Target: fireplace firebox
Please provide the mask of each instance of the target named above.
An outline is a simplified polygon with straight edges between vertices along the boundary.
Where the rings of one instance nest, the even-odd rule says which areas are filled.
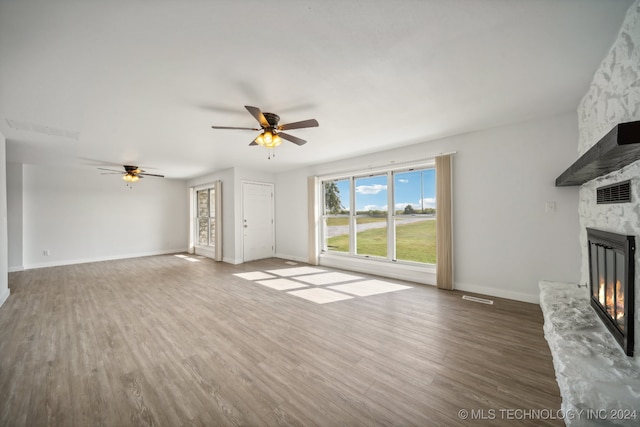
[[[634,346],[634,266],[635,240],[634,236],[627,236],[595,229],[587,228],[589,256],[591,305],[599,316],[605,325],[621,346],[627,356],[633,356]]]

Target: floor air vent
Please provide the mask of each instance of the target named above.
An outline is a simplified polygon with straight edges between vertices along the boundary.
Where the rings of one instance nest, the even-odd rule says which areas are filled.
[[[597,204],[624,203],[631,202],[631,193],[630,180],[623,182],[605,186],[597,188]]]
[[[488,299],[481,298],[465,295],[464,296],[463,294],[462,299],[480,303],[491,305],[493,304],[493,301]]]

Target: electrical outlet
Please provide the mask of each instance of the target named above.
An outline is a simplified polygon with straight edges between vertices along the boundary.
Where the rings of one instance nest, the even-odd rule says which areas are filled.
[[[50,251],[45,249],[44,251],[43,249],[43,254],[44,256],[48,256],[50,255]]]
[[[545,204],[545,212],[548,213],[552,213],[556,211],[556,205],[555,201],[547,201]]]

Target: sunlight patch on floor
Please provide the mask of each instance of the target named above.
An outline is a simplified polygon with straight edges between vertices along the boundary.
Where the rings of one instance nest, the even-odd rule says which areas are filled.
[[[338,301],[354,298],[353,297],[345,294],[340,293],[321,288],[311,288],[300,290],[287,292],[288,294],[296,296],[310,301],[319,304],[323,304]]]
[[[267,273],[273,274],[286,277],[317,273],[326,272],[326,270],[312,267],[296,267],[294,268],[288,268],[273,270],[268,270]]]
[[[369,280],[333,286],[327,287],[330,289],[339,291],[359,296],[368,296],[397,291],[407,289],[411,289],[411,287],[378,280]]]
[[[237,273],[232,275],[242,278],[246,280],[257,280],[270,279],[276,277],[274,276],[261,271],[254,271],[256,272]]]
[[[355,280],[362,279],[362,277],[343,273],[335,272],[328,272],[330,273],[315,274],[306,276],[296,277],[296,279],[310,284],[317,285],[324,285],[333,284]]]
[[[266,280],[260,280],[256,281],[256,283],[278,290],[287,290],[299,288],[305,288],[309,286],[295,281],[284,278],[276,278],[278,279]]]
[[[322,304],[352,299],[354,296],[363,297],[410,289],[413,287],[380,280],[362,280],[364,277],[338,272],[329,272],[323,269],[311,267],[295,267],[271,270],[236,273],[232,275],[275,290],[282,291],[318,304]],[[309,289],[309,284],[315,286]]]

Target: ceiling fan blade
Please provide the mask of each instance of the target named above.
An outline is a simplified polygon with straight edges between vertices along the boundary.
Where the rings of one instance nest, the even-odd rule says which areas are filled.
[[[117,174],[122,175],[120,174],[125,174],[125,172],[108,172],[104,173],[101,173],[101,175]]]
[[[256,141],[254,140],[248,145],[251,146],[258,145]]]
[[[318,127],[319,123],[314,119],[310,119],[308,120],[307,120],[281,125],[276,128],[279,130],[285,130],[305,128],[314,127]]]
[[[123,171],[111,170],[113,169],[101,168],[99,167],[96,169],[103,170],[111,172],[122,173],[127,173]]]
[[[143,176],[160,177],[164,178],[164,175],[155,174],[151,174],[142,172],[141,173],[137,173],[137,175],[141,177]]]
[[[305,144],[307,141],[288,134],[282,132],[278,132],[277,135],[278,135],[282,138],[294,143],[300,146]]]
[[[217,126],[210,126],[214,129],[218,129],[237,130],[246,130],[259,131],[262,129],[258,128],[238,127]]]
[[[245,106],[245,107],[260,124],[263,128],[270,127],[270,125],[261,111],[258,107],[249,106]]]

